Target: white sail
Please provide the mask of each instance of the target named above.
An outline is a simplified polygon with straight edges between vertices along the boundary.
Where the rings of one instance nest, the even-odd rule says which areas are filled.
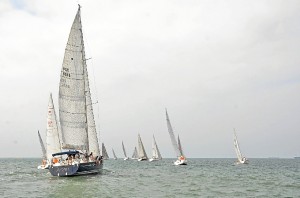
[[[117,157],[114,151],[114,149],[112,149],[112,154],[113,152],[114,159],[117,159]]]
[[[148,159],[147,155],[144,148],[140,135],[139,133],[138,135],[138,158],[144,160]]]
[[[86,61],[85,56],[81,21],[80,12],[79,8],[72,25],[65,51],[60,78],[59,93],[59,110],[60,122],[62,130],[64,149],[76,149],[89,151],[88,134],[87,129],[88,131],[87,104],[87,98],[85,94],[86,90],[87,77],[86,70]]]
[[[59,134],[59,129],[54,106],[52,96],[52,94],[50,94],[49,102],[48,105],[47,124],[46,143],[47,158],[48,160],[52,158],[52,154],[56,153],[61,152],[61,146]]]
[[[180,150],[179,152],[178,144],[176,140],[172,126],[167,112],[167,108],[166,110],[166,117],[168,130],[172,144],[174,149],[177,156],[178,157],[182,156],[181,155]]]
[[[132,157],[132,159],[137,159],[138,158],[137,149],[135,146],[134,151]]]
[[[85,87],[86,101],[87,119],[87,123],[88,127],[87,129],[88,133],[89,151],[90,152],[92,152],[94,156],[100,156],[100,152],[98,139],[97,135],[96,126],[94,118],[93,109],[93,104],[92,102],[90,90],[88,78],[88,73],[86,65],[85,66]]]
[[[102,143],[102,153],[103,159],[109,159],[109,158],[108,154],[104,145],[104,143]]]
[[[125,148],[122,140],[122,147],[125,158],[128,158],[126,153]]]
[[[243,163],[243,157],[240,150],[239,145],[237,138],[235,128],[234,131],[234,145],[236,154],[239,162],[242,163]]]
[[[38,130],[38,134],[40,145],[41,145],[42,153],[42,157],[43,159],[47,159],[47,155],[45,147],[43,141],[39,132]]]
[[[178,136],[178,148],[181,156],[184,156],[183,151],[180,140],[179,135]]]
[[[152,159],[157,159],[158,160],[162,159],[161,155],[156,142],[154,135],[153,136],[152,151]]]

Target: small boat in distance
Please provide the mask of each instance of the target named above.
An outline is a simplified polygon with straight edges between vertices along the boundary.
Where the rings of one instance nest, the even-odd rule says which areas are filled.
[[[138,153],[137,151],[138,155],[138,161],[141,161],[148,160],[147,154],[146,154],[141,138],[139,133],[138,136]]]
[[[125,159],[124,157],[124,160],[128,160],[130,158],[128,157],[127,156],[123,142],[122,140],[122,147]]]
[[[104,160],[108,160],[109,158],[107,151],[105,147],[104,143],[102,143],[102,157]]]
[[[177,160],[174,163],[174,165],[187,165],[187,161],[186,158],[183,153],[182,147],[180,142],[179,135],[178,138],[178,142],[176,141],[173,129],[166,109],[166,114],[167,126],[170,137],[172,144],[177,156]]]
[[[149,159],[149,161],[157,161],[162,159],[162,157],[158,148],[154,135],[153,135],[152,150],[152,158]]]
[[[38,169],[46,169],[48,168],[47,157],[46,151],[43,141],[39,132],[38,130],[38,134],[40,145],[41,145],[42,153],[42,164],[38,166]]]
[[[248,164],[249,162],[247,158],[243,157],[243,155],[242,155],[240,150],[239,145],[237,138],[235,128],[234,131],[234,146],[237,157],[238,162],[237,160],[236,164]]]
[[[117,158],[115,153],[114,150],[115,149],[112,149],[113,157],[114,161],[115,160],[119,159]]]
[[[132,159],[138,159],[138,157],[137,148],[135,146],[133,154],[131,158]]]

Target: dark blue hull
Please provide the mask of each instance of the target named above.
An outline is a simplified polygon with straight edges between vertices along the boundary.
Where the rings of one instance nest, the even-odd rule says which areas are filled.
[[[85,175],[92,174],[96,174],[101,173],[103,166],[102,162],[101,164],[94,162],[86,162],[88,163],[83,163],[71,165],[65,165],[55,166],[51,165],[49,166],[49,170],[52,176],[58,176],[62,177],[71,176]]]

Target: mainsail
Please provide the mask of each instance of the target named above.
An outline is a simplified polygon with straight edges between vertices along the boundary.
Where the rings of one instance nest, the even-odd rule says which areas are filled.
[[[47,155],[45,147],[43,141],[39,132],[38,130],[38,134],[40,145],[41,145],[42,153],[42,157],[43,159],[47,159]]]
[[[180,157],[181,155],[181,153],[178,147],[178,144],[176,140],[172,126],[167,112],[167,108],[166,110],[166,117],[168,130],[171,140],[173,147],[176,153],[177,157]]]
[[[46,143],[47,158],[48,160],[52,158],[52,154],[56,153],[61,152],[61,146],[59,134],[59,129],[54,106],[52,96],[52,94],[50,94],[49,102],[48,105],[47,124]]]
[[[104,145],[104,143],[102,143],[102,153],[103,159],[109,159],[109,158],[108,154]]]
[[[125,158],[127,158],[127,156],[123,142],[122,140],[122,147]]]
[[[85,54],[82,30],[80,11],[80,8],[79,8],[72,25],[65,51],[60,78],[59,93],[59,113],[63,139],[64,149],[73,149],[84,150],[87,152],[92,152],[95,156],[100,154],[99,147],[94,118],[93,113],[92,103],[89,85],[87,68]]]
[[[154,135],[153,136],[152,151],[152,158],[155,159],[160,159],[158,160],[162,159],[162,157],[158,148]]]
[[[138,135],[138,158],[141,159],[148,159],[147,155],[144,148],[140,135],[139,133]]]
[[[240,150],[239,145],[237,138],[235,128],[234,131],[234,145],[236,154],[239,162],[242,162],[243,158],[243,157]]]

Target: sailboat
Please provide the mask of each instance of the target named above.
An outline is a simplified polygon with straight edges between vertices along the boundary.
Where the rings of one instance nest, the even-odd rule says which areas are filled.
[[[116,154],[115,153],[113,148],[112,151],[115,161],[116,160],[117,160]]]
[[[162,158],[162,157],[158,148],[154,135],[153,135],[152,150],[152,158],[149,159],[149,161],[154,161],[161,160]]]
[[[40,166],[37,168],[44,169],[48,169],[50,163],[51,165],[55,160],[55,162],[59,160],[54,158],[53,158],[52,154],[56,153],[61,152],[61,145],[59,132],[60,132],[57,121],[56,116],[55,110],[52,97],[52,95],[50,92],[49,103],[48,101],[47,121],[46,141],[46,148],[43,144],[40,134],[39,135],[40,141],[42,148],[45,157],[42,164],[44,166]]]
[[[90,92],[88,74],[85,55],[81,18],[81,8],[79,4],[78,10],[72,25],[65,51],[60,78],[59,91],[59,114],[62,137],[62,148],[64,151],[50,154],[57,159],[61,159],[62,160],[49,165],[49,171],[54,176],[70,176],[92,174],[96,174],[102,171],[103,165],[100,155],[99,145],[98,141],[93,112],[93,105]]]
[[[109,157],[105,147],[104,143],[102,143],[102,156],[104,160],[105,160],[109,159]]]
[[[234,146],[237,157],[237,161],[236,164],[248,164],[249,162],[249,160],[242,155],[240,150],[239,145],[237,138],[236,132],[234,128]]]
[[[166,109],[166,114],[167,126],[168,130],[171,140],[172,144],[177,156],[177,160],[174,163],[174,165],[187,165],[187,161],[183,153],[183,152],[180,140],[178,135],[178,142],[176,141],[173,129],[168,115],[167,111]]]
[[[147,154],[146,154],[141,138],[139,133],[138,136],[138,153],[137,151],[138,157],[138,161],[141,161],[148,160]]]
[[[138,159],[138,157],[137,148],[135,146],[133,154],[131,158],[132,159]]]
[[[38,136],[42,151],[42,164],[38,166],[38,169],[44,169],[48,168],[47,157],[46,151],[43,141],[39,132],[38,130]]]
[[[128,157],[127,156],[123,142],[122,140],[122,146],[123,152],[125,157],[124,160],[128,160],[130,158]]]

